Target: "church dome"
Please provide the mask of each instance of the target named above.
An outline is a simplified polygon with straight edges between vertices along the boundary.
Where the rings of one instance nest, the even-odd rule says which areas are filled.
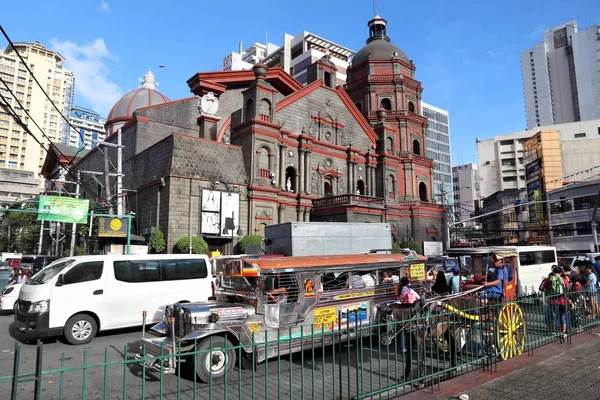
[[[149,70],[144,76],[138,89],[129,92],[116,102],[109,113],[105,127],[109,136],[114,133],[127,122],[131,119],[134,111],[140,108],[167,103],[171,101],[155,88],[159,85],[155,81],[154,74]]]
[[[358,65],[371,59],[384,59],[399,58],[405,62],[409,62],[409,59],[405,52],[390,42],[389,38],[386,34],[387,21],[376,14],[374,18],[368,23],[370,35],[369,39],[365,42],[368,43],[355,54],[352,61],[352,65]]]

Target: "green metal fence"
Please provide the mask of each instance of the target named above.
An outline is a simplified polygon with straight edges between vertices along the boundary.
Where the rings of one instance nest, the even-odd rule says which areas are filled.
[[[566,308],[553,307],[553,299],[542,295],[485,304],[475,300],[460,303],[434,302],[427,307],[393,313],[376,325],[358,325],[349,330],[339,326],[329,332],[316,332],[312,326],[306,327],[300,336],[292,337],[291,330],[281,329],[279,338],[268,342],[256,340],[244,349],[241,345],[215,338],[209,349],[182,352],[175,357],[176,374],[167,374],[150,366],[170,358],[166,351],[157,356],[151,356],[138,346],[124,346],[117,359],[111,359],[108,348],[100,355],[83,348],[80,360],[67,359],[64,354],[57,360],[44,358],[44,345],[38,341],[33,362],[24,362],[23,349],[29,347],[15,343],[13,373],[0,378],[0,389],[6,398],[17,399],[252,399],[378,399],[393,398],[418,389],[433,390],[440,382],[476,369],[493,373],[501,360],[559,341],[570,343],[570,337],[598,326],[598,320],[593,313],[592,295],[584,293],[572,293],[563,297]],[[224,353],[236,363],[220,380],[209,376],[207,384],[197,379],[198,363],[215,361],[215,355]],[[254,362],[256,352],[263,349],[273,356],[258,365]],[[568,337],[562,337],[560,324],[563,310],[566,318]],[[282,349],[299,349],[291,355],[278,355]],[[522,318],[524,336],[517,332],[521,327],[519,314]],[[137,353],[141,353],[142,359],[134,358]]]

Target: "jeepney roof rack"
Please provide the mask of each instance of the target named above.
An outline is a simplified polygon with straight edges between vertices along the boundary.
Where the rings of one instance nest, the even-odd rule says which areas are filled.
[[[379,253],[388,254],[392,254],[392,250],[391,248],[389,249],[370,249],[368,253],[363,253],[366,254],[372,254]]]

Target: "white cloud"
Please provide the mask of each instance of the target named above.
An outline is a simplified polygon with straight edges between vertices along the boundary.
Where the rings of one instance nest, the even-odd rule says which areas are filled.
[[[100,6],[100,10],[106,12],[110,12],[110,8],[107,2],[103,1],[105,2],[101,2]]]
[[[111,81],[109,76],[110,71],[106,64],[107,61],[116,61],[119,59],[110,53],[107,48],[103,39],[99,38],[84,45],[80,45],[70,41],[60,41],[56,39],[51,39],[51,47],[65,57],[65,67],[74,73],[75,77],[75,94],[84,100],[88,104],[84,104],[98,112],[105,117],[113,105],[122,95],[122,90],[115,82]]]

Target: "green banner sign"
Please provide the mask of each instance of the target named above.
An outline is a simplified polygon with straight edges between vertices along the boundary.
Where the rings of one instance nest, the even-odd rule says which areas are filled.
[[[89,209],[89,200],[85,200],[68,197],[48,196],[42,194],[39,198],[38,221],[51,221],[71,223],[86,223]]]

